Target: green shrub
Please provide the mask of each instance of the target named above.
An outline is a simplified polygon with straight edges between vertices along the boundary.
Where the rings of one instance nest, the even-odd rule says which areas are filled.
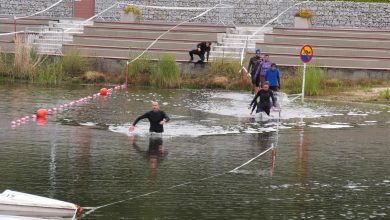
[[[325,74],[323,70],[317,67],[313,66],[307,66],[306,72],[305,83],[305,95],[312,96],[317,96],[322,94],[326,86],[326,83]],[[290,93],[301,93],[303,74],[303,67],[298,67],[296,73],[296,74],[288,76],[282,82],[282,88],[285,89]]]
[[[320,68],[313,66],[308,66],[307,69],[306,73],[305,86],[305,95],[312,96],[316,96],[321,95],[321,91],[325,88],[325,75],[324,71]],[[300,75],[301,74],[303,74],[303,69],[302,67]]]
[[[210,74],[215,76],[220,75],[232,77],[240,77],[239,71],[241,67],[239,61],[226,59],[214,59],[212,62],[208,63],[205,71]]]
[[[129,77],[134,76],[138,74],[151,74],[152,72],[153,66],[151,62],[147,57],[144,56],[140,58],[129,64],[128,71]]]
[[[384,90],[379,93],[379,97],[382,99],[390,100],[390,89],[386,89]]]
[[[103,73],[94,71],[88,71],[82,76],[82,80],[85,82],[90,83],[101,83],[106,81],[106,77]]]
[[[179,86],[180,84],[180,76],[179,69],[176,62],[175,58],[171,55],[167,54],[168,55],[163,55],[159,60],[156,68],[153,68],[152,79],[151,81],[154,86],[161,88],[174,88]]]
[[[78,51],[76,50],[71,50],[64,54],[64,55],[62,59],[62,68],[64,72],[65,73],[71,76],[79,76],[83,74],[87,69],[87,63],[85,59],[86,58],[81,57]]]
[[[42,65],[37,69],[36,74],[29,80],[35,83],[41,84],[56,85],[60,84],[66,77],[63,70],[62,62],[61,58],[53,58]]]

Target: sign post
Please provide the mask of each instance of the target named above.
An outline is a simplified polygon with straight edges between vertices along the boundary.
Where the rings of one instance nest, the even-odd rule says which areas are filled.
[[[302,90],[301,99],[302,103],[304,102],[305,86],[305,79],[307,64],[308,63],[312,60],[313,54],[313,50],[311,46],[309,45],[304,45],[301,50],[300,53],[300,59],[302,60],[303,64],[303,75],[302,86]]]

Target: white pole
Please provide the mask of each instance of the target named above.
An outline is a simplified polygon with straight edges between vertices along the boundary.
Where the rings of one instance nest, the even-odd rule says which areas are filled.
[[[302,88],[301,101],[303,104],[304,102],[305,86],[305,82],[306,68],[306,63],[304,63],[303,72]]]

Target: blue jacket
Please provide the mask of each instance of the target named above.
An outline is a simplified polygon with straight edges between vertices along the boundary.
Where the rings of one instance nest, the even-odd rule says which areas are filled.
[[[278,77],[280,77],[279,70],[275,69],[277,70],[274,70],[270,69],[266,71],[265,77],[266,81],[268,81],[270,86],[280,86],[279,83],[280,78]]]

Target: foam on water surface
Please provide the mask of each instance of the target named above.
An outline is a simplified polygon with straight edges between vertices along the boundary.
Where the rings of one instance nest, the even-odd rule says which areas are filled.
[[[253,95],[247,93],[229,92],[217,92],[213,93],[206,94],[206,100],[201,101],[198,103],[194,103],[190,104],[191,108],[197,110],[201,111],[220,115],[238,117],[242,118],[250,116],[250,111],[248,107],[253,98]],[[280,119],[305,118],[318,118],[324,116],[329,116],[334,115],[323,108],[316,108],[289,101],[287,95],[280,92],[277,96],[278,103],[280,107],[277,109],[271,110],[271,118],[279,118],[279,110],[281,110]],[[263,117],[267,118],[263,113]]]
[[[195,137],[209,135],[217,135],[236,134],[240,132],[235,128],[230,127],[214,126],[209,126],[203,125],[198,123],[185,120],[177,120],[166,124],[164,127],[164,137],[184,137],[186,136],[191,137]],[[130,124],[120,125],[113,125],[109,126],[109,130],[111,131],[128,135],[147,136],[150,134],[149,129],[149,123],[148,122],[144,123],[139,123],[133,133],[130,133],[129,130]]]
[[[314,124],[308,125],[310,127],[317,128],[332,129],[347,128],[351,128],[354,126],[348,125],[350,124],[340,123],[323,124],[315,123],[316,124],[312,123]]]
[[[371,114],[379,114],[381,111],[373,111],[369,110],[363,111],[359,109],[339,109],[318,104],[303,104],[298,101],[293,102],[289,100],[288,96],[283,93],[278,93],[277,97],[278,103],[278,108],[271,111],[270,117],[264,113],[259,113],[251,115],[248,105],[254,96],[248,93],[232,92],[224,92],[194,91],[186,95],[186,98],[173,101],[172,97],[164,99],[161,95],[151,93],[146,95],[138,94],[130,94],[134,101],[148,102],[152,99],[159,101],[164,105],[175,109],[170,116],[172,120],[165,127],[164,137],[195,137],[209,135],[244,134],[252,134],[270,132],[275,132],[282,129],[290,129],[296,127],[308,127],[326,129],[336,129],[351,128],[357,126],[375,125],[378,121],[373,121],[366,117]],[[138,124],[134,134],[140,136],[145,136],[149,135],[149,123],[145,121]],[[110,131],[130,135],[128,129],[131,124],[108,125]],[[193,111],[207,113],[200,118],[193,118]],[[92,121],[81,125],[90,126],[96,126]],[[335,119],[340,120],[345,120],[349,123],[344,122],[330,121]],[[353,123],[349,120],[354,118]],[[365,116],[361,118],[355,116]]]

